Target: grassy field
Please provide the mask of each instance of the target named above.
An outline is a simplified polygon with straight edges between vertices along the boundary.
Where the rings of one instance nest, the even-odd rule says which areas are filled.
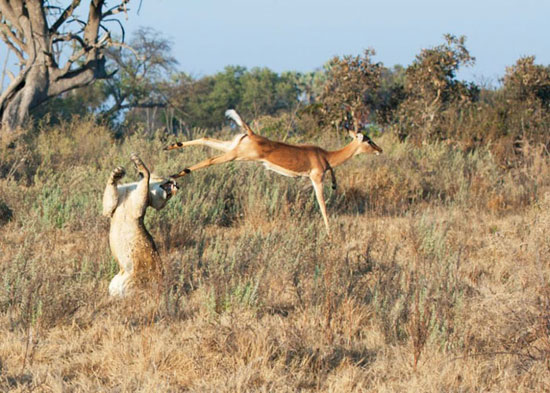
[[[85,121],[76,121],[16,141],[2,141],[0,151],[0,289],[0,391],[79,392],[533,392],[550,391],[550,165],[541,147],[524,145],[513,168],[502,168],[487,149],[467,154],[447,144],[411,145],[387,135],[374,139],[385,150],[382,156],[359,156],[335,170],[340,187],[334,192],[326,180],[325,194],[333,236],[328,238],[308,180],[285,178],[252,163],[231,163],[205,169],[179,180],[182,189],[162,212],[150,210],[145,221],[160,249],[167,274],[165,291],[121,300],[109,299],[107,286],[118,269],[108,250],[109,220],[101,216],[101,198],[109,172],[119,164],[127,168],[127,181],[137,178],[128,156],[135,150],[154,172],[166,176],[211,154],[202,147],[163,153],[162,147],[176,138],[137,133],[118,143],[111,139],[109,130]],[[333,148],[348,142],[329,135],[312,142]]]

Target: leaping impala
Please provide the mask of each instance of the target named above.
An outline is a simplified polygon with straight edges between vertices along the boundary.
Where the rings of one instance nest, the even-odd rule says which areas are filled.
[[[225,115],[235,121],[238,126],[244,129],[247,133],[239,134],[230,141],[223,141],[206,137],[185,142],[178,142],[168,146],[164,150],[178,149],[186,146],[199,145],[207,146],[224,152],[224,154],[209,158],[195,165],[184,169],[171,177],[176,178],[184,176],[198,169],[235,160],[252,161],[262,162],[265,167],[280,174],[291,177],[310,177],[328,234],[330,234],[330,230],[327,217],[322,184],[326,172],[330,170],[332,181],[332,188],[336,189],[336,180],[333,168],[345,162],[354,156],[363,153],[382,153],[382,149],[373,142],[368,136],[356,131],[349,131],[354,140],[342,149],[334,151],[328,151],[313,145],[293,145],[271,140],[256,134],[252,130],[241,118],[236,111],[231,109],[226,111]]]

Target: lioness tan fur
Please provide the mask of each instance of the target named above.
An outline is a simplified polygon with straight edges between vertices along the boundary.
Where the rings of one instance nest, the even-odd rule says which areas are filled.
[[[131,159],[139,173],[141,180],[132,183],[117,185],[121,178],[125,176],[125,169],[119,166],[113,170],[107,182],[103,197],[103,215],[111,218],[110,225],[109,241],[112,254],[120,267],[120,271],[111,281],[109,287],[109,295],[123,297],[131,292],[135,287],[144,288],[155,282],[160,282],[162,275],[162,266],[160,257],[152,237],[144,225],[144,219],[147,207],[151,206],[158,210],[162,209],[178,188],[174,180],[158,178],[151,174],[138,155],[132,154]]]

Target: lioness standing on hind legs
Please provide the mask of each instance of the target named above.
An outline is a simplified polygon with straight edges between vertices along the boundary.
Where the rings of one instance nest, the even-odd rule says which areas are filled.
[[[109,295],[123,297],[132,291],[135,287],[144,288],[154,283],[159,283],[162,278],[162,264],[155,244],[144,224],[144,218],[147,207],[151,206],[158,210],[162,209],[179,187],[173,179],[164,179],[152,176],[140,158],[135,153],[131,155],[131,159],[139,173],[140,180],[132,183],[117,185],[121,178],[125,176],[125,170],[121,166],[114,169],[110,175],[103,195],[103,215],[111,218],[109,240],[111,251],[120,268],[119,272],[111,281],[109,287]]]

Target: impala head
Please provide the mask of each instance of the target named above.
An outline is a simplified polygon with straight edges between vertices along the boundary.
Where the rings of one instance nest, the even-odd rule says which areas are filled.
[[[358,142],[360,146],[356,153],[357,154],[365,153],[370,154],[374,153],[374,154],[378,155],[382,153],[383,149],[378,146],[369,136],[365,135],[361,132],[349,131],[350,136],[354,138]]]

